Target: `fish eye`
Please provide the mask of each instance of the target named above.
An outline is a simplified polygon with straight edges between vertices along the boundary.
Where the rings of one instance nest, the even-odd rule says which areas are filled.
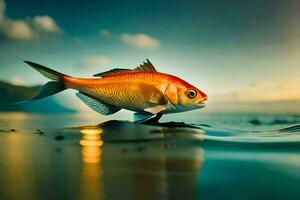
[[[196,90],[192,89],[190,89],[187,94],[190,99],[192,99],[196,97],[197,95],[197,94]]]

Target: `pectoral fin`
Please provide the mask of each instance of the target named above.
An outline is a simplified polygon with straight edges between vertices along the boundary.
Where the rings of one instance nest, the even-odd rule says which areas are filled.
[[[175,84],[169,84],[165,92],[165,94],[169,100],[172,104],[177,104],[178,102],[178,95],[177,88]]]
[[[149,102],[154,104],[152,105],[163,105],[167,103],[167,100],[164,95],[159,89],[152,85],[143,83],[140,83],[139,86],[140,90],[142,94],[148,101]]]

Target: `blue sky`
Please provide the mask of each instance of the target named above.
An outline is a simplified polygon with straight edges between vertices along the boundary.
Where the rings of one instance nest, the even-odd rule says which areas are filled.
[[[177,1],[85,1],[29,0],[25,2],[20,0],[0,0],[0,79],[20,84],[30,85],[44,83],[45,79],[21,62],[20,58],[31,60],[45,65],[68,74],[78,76],[87,76],[116,67],[134,67],[141,63],[145,58],[149,58],[159,71],[177,75],[197,86],[208,94],[212,102],[258,102],[281,101],[300,101],[300,95],[296,89],[300,81],[300,36],[300,29],[298,23],[300,19],[300,3],[295,0],[285,0],[223,1],[219,0]]]

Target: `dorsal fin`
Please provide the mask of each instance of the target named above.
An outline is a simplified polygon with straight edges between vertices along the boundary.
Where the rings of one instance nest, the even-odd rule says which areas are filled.
[[[144,62],[139,66],[133,69],[128,69],[116,68],[109,70],[105,72],[98,73],[92,76],[97,77],[103,77],[113,75],[124,73],[132,73],[140,71],[151,72],[157,72],[157,71],[151,62],[147,59],[146,58],[146,62]]]
[[[151,62],[147,59],[145,60],[148,62],[143,62],[143,64],[142,64],[133,70],[140,71],[144,71],[153,72],[157,72],[157,71]]]
[[[134,70],[130,69],[115,68],[104,72],[98,73],[92,76],[97,77],[102,77],[112,75],[118,74],[126,72],[126,73],[129,72],[134,72],[132,71]]]

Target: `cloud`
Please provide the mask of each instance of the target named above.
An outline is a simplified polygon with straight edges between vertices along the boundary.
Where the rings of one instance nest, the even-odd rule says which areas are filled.
[[[53,18],[49,17],[51,16],[43,15],[45,16],[35,16],[33,19],[34,24],[36,27],[38,29],[42,31],[56,33],[56,32],[60,32],[60,28],[56,23]]]
[[[19,40],[28,40],[34,37],[34,33],[29,25],[25,22],[21,20],[14,20],[16,21],[12,21],[5,26],[6,29],[4,33],[8,38]]]
[[[87,56],[81,59],[79,62],[78,66],[83,67],[97,67],[106,66],[110,64],[111,64],[112,61],[110,57],[102,55],[94,55],[92,56]]]
[[[6,15],[6,5],[4,0],[0,0],[0,34],[1,34],[6,37],[15,40],[30,40],[41,37],[43,34],[48,33],[56,33],[61,32],[62,29],[57,24],[54,19],[49,16],[46,15],[42,16],[34,16],[33,18],[19,19],[12,19],[7,16]]]
[[[121,35],[121,38],[122,42],[129,46],[136,48],[143,49],[155,49],[159,48],[160,44],[159,40],[156,39],[148,35],[140,33],[141,34],[129,34],[125,33]]]

